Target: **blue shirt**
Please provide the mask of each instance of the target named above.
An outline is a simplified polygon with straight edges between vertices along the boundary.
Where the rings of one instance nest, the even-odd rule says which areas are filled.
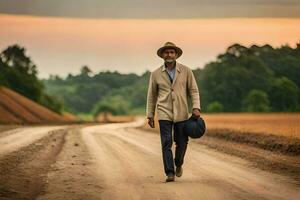
[[[174,79],[174,78],[176,70],[176,63],[175,65],[170,71],[166,66],[165,64],[164,66],[167,72],[173,81]]]

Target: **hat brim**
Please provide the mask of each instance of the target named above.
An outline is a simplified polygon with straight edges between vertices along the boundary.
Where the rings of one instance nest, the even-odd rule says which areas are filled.
[[[182,54],[183,53],[181,48],[174,46],[166,46],[159,48],[157,51],[157,55],[162,58],[163,58],[162,54],[165,49],[174,49],[177,53],[178,54],[177,57],[178,59]]]

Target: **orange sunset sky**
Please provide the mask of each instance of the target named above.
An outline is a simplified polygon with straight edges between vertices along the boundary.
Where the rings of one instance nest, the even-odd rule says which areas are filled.
[[[96,73],[107,70],[112,71],[116,70],[122,73],[134,73],[141,74],[148,70],[152,71],[161,65],[162,61],[156,54],[156,50],[167,41],[172,41],[183,49],[183,55],[177,60],[193,69],[200,67],[201,68],[207,63],[214,60],[218,54],[223,53],[230,44],[237,43],[248,46],[253,44],[262,45],[268,43],[275,47],[287,44],[294,47],[300,40],[300,18],[296,17],[240,17],[180,18],[176,19],[154,18],[85,18],[66,16],[34,16],[21,14],[3,13],[0,16],[0,45],[1,51],[11,44],[18,44],[27,48],[27,53],[38,67],[39,77],[46,78],[51,74],[58,74],[65,77],[68,73],[79,73],[80,66],[87,65]]]

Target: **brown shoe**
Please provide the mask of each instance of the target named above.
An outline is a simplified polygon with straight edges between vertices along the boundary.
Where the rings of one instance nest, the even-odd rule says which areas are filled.
[[[175,173],[177,177],[181,177],[183,172],[183,169],[181,165],[180,167],[176,167],[176,169]]]
[[[175,175],[171,174],[167,176],[166,181],[167,182],[175,181]]]

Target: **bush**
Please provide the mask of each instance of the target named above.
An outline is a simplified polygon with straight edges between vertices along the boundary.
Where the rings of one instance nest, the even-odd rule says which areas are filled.
[[[106,97],[102,100],[97,103],[93,109],[93,115],[96,116],[100,113],[103,112],[109,112],[113,114],[114,115],[124,115],[129,114],[130,108],[130,103],[125,100],[123,96],[119,95],[115,95],[117,96],[110,96]]]
[[[270,104],[267,93],[263,91],[255,89],[252,89],[247,95],[243,101],[243,106],[242,110],[250,112],[268,112],[270,109],[269,104],[270,106]]]
[[[217,101],[215,101],[213,102],[208,105],[207,112],[223,112],[224,108],[223,110],[223,105],[219,102]]]

